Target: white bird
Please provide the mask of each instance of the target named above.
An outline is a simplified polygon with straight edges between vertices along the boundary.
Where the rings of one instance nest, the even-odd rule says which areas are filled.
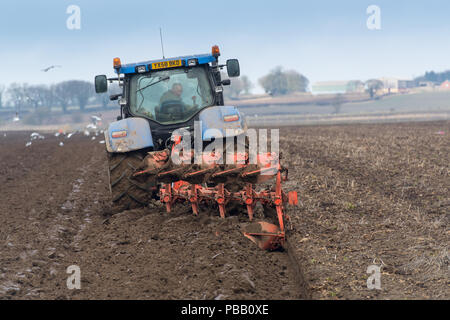
[[[88,129],[90,128],[93,129],[97,129],[97,126],[94,124],[89,124],[85,127]]]
[[[93,115],[91,116],[92,120],[99,121],[103,120],[99,117],[95,115]]]
[[[61,68],[61,66],[59,65],[53,65],[51,66],[50,66],[41,70],[41,71],[46,72],[47,72],[52,69],[57,67]]]

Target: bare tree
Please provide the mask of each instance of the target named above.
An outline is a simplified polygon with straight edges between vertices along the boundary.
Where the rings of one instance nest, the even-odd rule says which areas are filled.
[[[347,84],[346,92],[360,92],[364,90],[364,84],[362,81],[358,80],[352,80],[353,81],[349,81]]]
[[[274,95],[280,95],[287,94],[288,90],[287,79],[283,75],[282,67],[279,66],[274,69],[267,75],[259,79],[260,85],[264,88],[265,92]]]
[[[68,82],[70,93],[70,95],[72,99],[72,102],[76,102],[82,111],[84,110],[90,98],[93,97],[94,93],[94,87],[92,83],[84,81],[78,80],[72,80]]]
[[[40,107],[44,106],[46,101],[48,98],[48,90],[46,86],[42,85],[31,85],[31,86],[24,84],[22,90],[28,105],[33,107],[36,110]]]
[[[383,82],[377,79],[371,79],[366,81],[367,90],[369,93],[372,100],[374,98],[377,91],[383,88]]]
[[[253,84],[248,77],[244,75],[245,76],[240,77],[240,79],[242,83],[243,91],[245,94],[249,94],[251,90],[254,86]]]
[[[306,92],[307,86],[308,88],[309,81],[306,77],[294,70],[283,71],[281,66],[279,66],[274,69],[267,75],[259,79],[259,82],[266,92],[273,95],[282,95],[294,92]]]
[[[297,92],[306,92],[309,82],[309,80],[301,74],[296,71],[292,70],[289,70],[284,72],[284,76],[286,77],[287,81],[287,83],[288,93]]]
[[[5,91],[5,86],[1,85],[0,86],[0,108],[4,107],[3,106],[3,94]]]
[[[340,113],[341,107],[343,102],[344,102],[343,96],[342,94],[338,94],[333,98],[332,105],[334,109],[334,113],[336,114]]]
[[[26,99],[23,88],[23,85],[16,83],[14,83],[9,86],[7,91],[9,96],[12,103],[16,109],[17,112],[20,112],[20,109],[24,107],[26,103]]]
[[[58,83],[49,87],[44,85],[36,85],[20,84],[14,83],[10,85],[7,91],[11,102],[18,110],[21,108],[32,108],[36,110],[41,107],[44,107],[48,109],[56,105],[60,105],[64,113],[66,113],[69,105],[77,104],[81,110],[84,110],[94,92],[93,84],[85,81],[71,80]]]
[[[52,86],[50,90],[52,91],[53,95],[53,97],[55,100],[61,107],[64,113],[67,113],[67,109],[70,103],[71,103],[72,95],[70,81],[64,81]]]
[[[231,82],[230,86],[225,86],[224,89],[224,96],[229,99],[237,99],[243,93],[248,94],[253,86],[253,85],[247,76],[242,76],[238,78],[229,79],[231,80]],[[222,73],[222,79],[228,79],[228,76],[224,73]]]
[[[96,95],[96,101],[101,104],[103,108],[105,108],[109,105],[110,101],[110,95],[117,94],[122,92],[122,90],[117,83],[113,83],[108,86],[108,92]]]
[[[52,89],[50,86],[45,86],[42,91],[41,93],[41,97],[42,105],[50,109],[55,106],[56,102],[56,98]]]

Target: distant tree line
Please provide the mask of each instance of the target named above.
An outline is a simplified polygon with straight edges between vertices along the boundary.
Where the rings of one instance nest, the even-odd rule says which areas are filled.
[[[69,80],[51,85],[34,85],[14,83],[7,88],[0,85],[0,108],[10,107],[19,110],[30,109],[34,111],[44,108],[59,108],[67,114],[69,106],[76,107],[83,112],[88,104],[99,104],[105,107],[109,105],[109,93],[99,94],[95,94],[94,85],[90,82],[79,80]],[[118,89],[113,85],[110,86],[110,92],[114,92]]]
[[[284,71],[281,66],[275,68],[268,74],[259,79],[259,83],[268,94],[277,96],[278,95],[282,95],[289,94],[295,92],[306,92],[309,84],[309,80],[304,76],[296,71],[292,70],[288,70]]]
[[[3,96],[5,89],[5,87],[1,85],[0,86],[0,108],[4,107],[3,106]]]
[[[292,70],[283,70],[282,67],[278,66],[267,74],[259,79],[258,81],[266,93],[275,96],[289,94],[295,92],[306,92],[310,81],[304,76],[296,71]],[[254,85],[246,75],[236,78],[231,78],[231,85],[224,88],[224,92],[225,98],[232,99],[237,99],[244,94],[249,94]],[[222,74],[223,79],[227,78],[226,74]]]
[[[225,98],[232,99],[237,99],[243,94],[249,94],[251,89],[253,88],[253,84],[249,79],[247,76],[244,75],[237,78],[232,78],[231,81],[231,85],[229,86],[225,86],[224,89],[224,94]],[[222,73],[222,79],[227,79],[226,73]]]
[[[95,94],[94,89],[94,85],[90,82],[78,80],[70,80],[51,85],[31,85],[14,83],[7,87],[0,85],[0,108],[16,108],[16,110],[30,109],[36,111],[41,108],[60,108],[64,113],[68,112],[69,107],[76,107],[83,112],[88,104],[99,104],[105,108],[110,104],[109,94],[119,93],[119,89],[116,83],[110,84],[109,88],[109,92],[102,94]],[[257,80],[266,93],[275,96],[285,95],[297,92],[307,92],[309,84],[309,80],[302,74],[294,70],[284,70],[281,66],[277,66],[266,75]],[[246,75],[231,79],[231,85],[224,88],[224,94],[226,99],[238,99],[243,95],[248,95],[254,86]],[[375,97],[377,91],[383,88],[383,82],[376,79],[371,79],[364,82],[358,80],[349,82],[347,86],[347,92],[359,92],[361,88],[370,94],[371,98]],[[442,82],[450,78],[450,70],[442,73],[435,73],[434,71],[426,72],[424,76],[416,78],[416,81],[425,81]],[[228,78],[223,73],[223,79]]]
[[[414,79],[416,83],[420,82],[424,82],[427,81],[437,83],[441,83],[447,80],[450,80],[450,70],[446,70],[448,71],[441,72],[437,72],[433,71],[425,72],[425,74]]]

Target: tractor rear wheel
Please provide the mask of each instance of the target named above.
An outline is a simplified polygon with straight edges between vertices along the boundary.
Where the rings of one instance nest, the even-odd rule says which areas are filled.
[[[110,189],[112,197],[113,211],[118,212],[126,210],[145,207],[153,200],[156,193],[155,183],[142,177],[134,177],[133,175],[140,166],[147,152],[137,151],[125,153],[108,153],[108,168]]]

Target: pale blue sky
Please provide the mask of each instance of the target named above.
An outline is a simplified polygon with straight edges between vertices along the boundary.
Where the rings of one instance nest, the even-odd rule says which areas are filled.
[[[241,73],[249,76],[253,82],[277,65],[301,72],[312,81],[363,79],[387,76],[408,78],[422,74],[426,70],[450,70],[450,2],[442,0],[417,1],[397,0],[288,1],[284,0],[177,1],[53,0],[28,1],[22,0],[2,0],[0,6],[0,59],[2,63],[0,84],[8,84],[12,82],[51,83],[69,79],[92,80],[96,74],[112,74],[112,59],[117,56],[121,57],[123,63],[161,58],[159,27],[163,28],[166,56],[173,56],[209,52],[212,45],[217,44],[221,47],[222,58],[238,58],[241,63]],[[381,30],[371,31],[366,28],[366,8],[373,3],[381,8]],[[70,30],[66,29],[67,7],[72,4],[81,7],[81,30]],[[63,65],[44,74],[39,70],[52,64]]]

